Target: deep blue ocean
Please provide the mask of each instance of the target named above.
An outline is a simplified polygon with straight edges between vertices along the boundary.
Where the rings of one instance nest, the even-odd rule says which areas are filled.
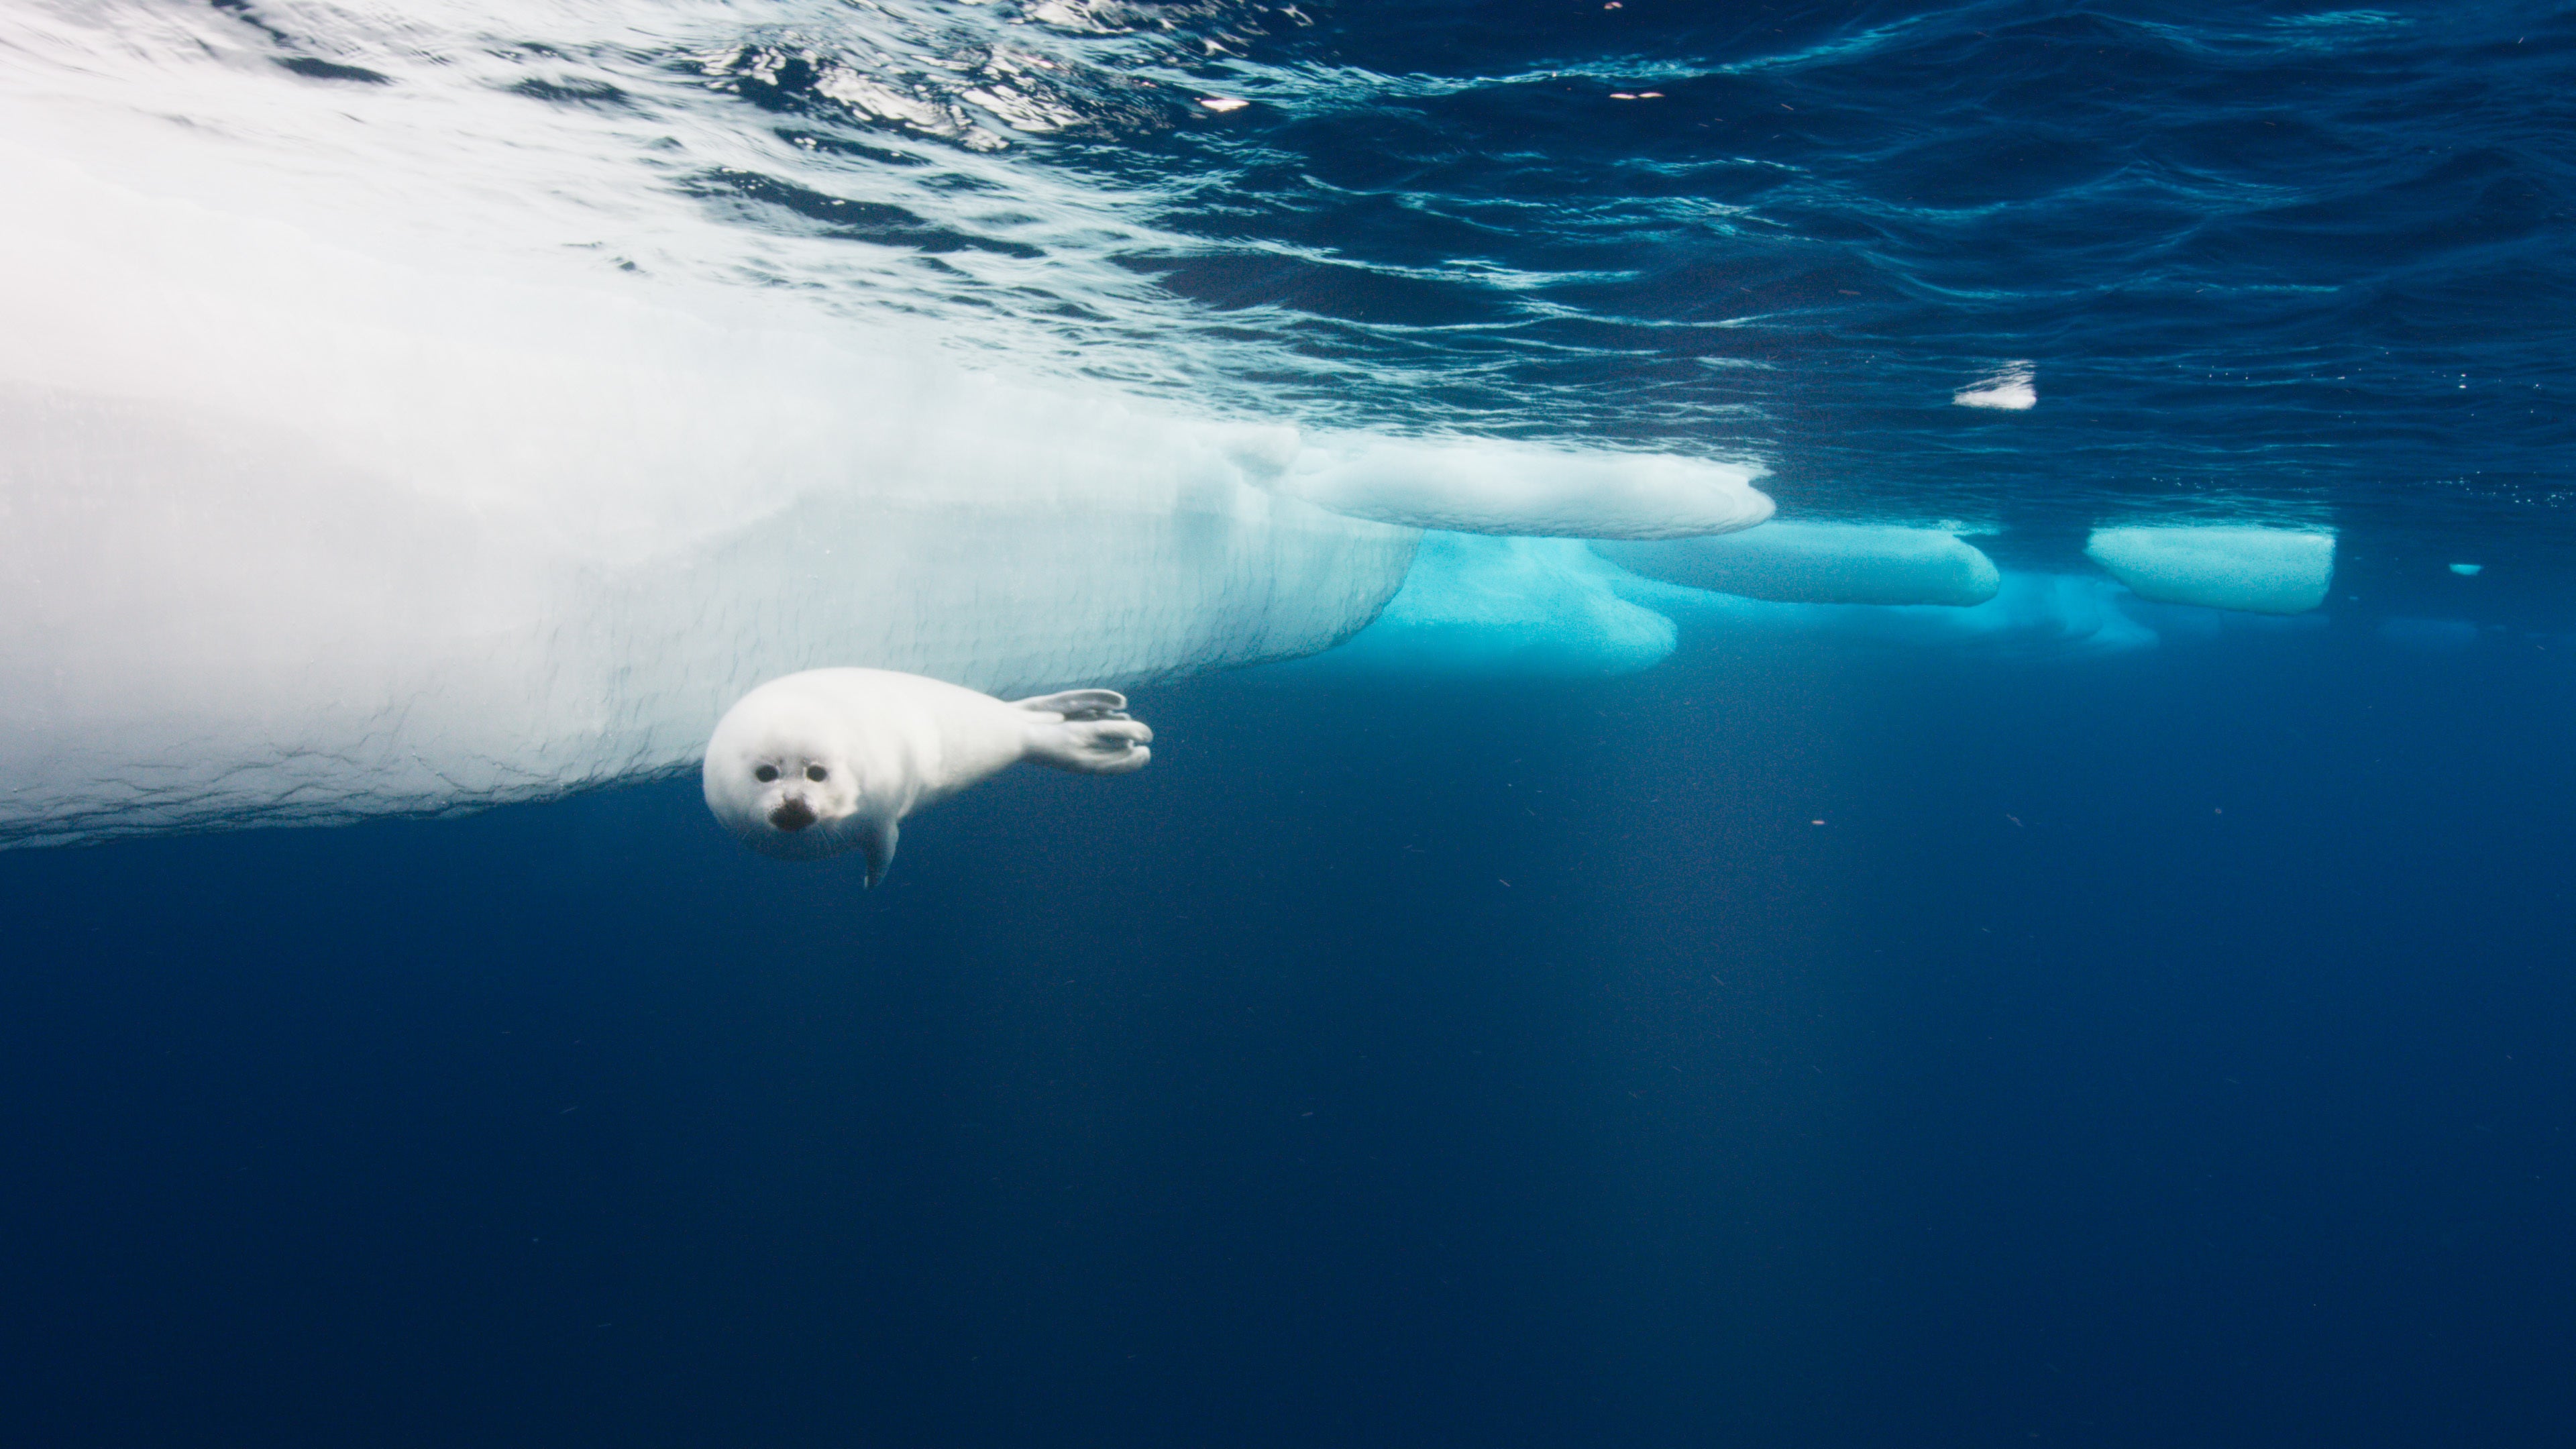
[[[0,851],[0,1442],[34,1446],[1851,1446],[2546,1446],[2576,1423],[2576,74],[2576,10],[2554,4],[1893,3],[1198,3],[917,8],[938,25],[1022,23],[1063,58],[1065,126],[1012,144],[1027,174],[1149,214],[1158,241],[1100,244],[1198,337],[1170,377],[1108,373],[1339,426],[1444,429],[1758,457],[1784,517],[1970,520],[2005,568],[2078,569],[2087,528],[2128,517],[2300,519],[2338,531],[2332,597],[2274,628],[2163,605],[2155,647],[2078,657],[1734,634],[1689,616],[1670,660],[1619,678],[1394,678],[1275,666],[1138,685],[1155,763],[1118,781],[1012,771],[909,824],[893,872],[755,857],[710,819],[694,775],[470,814]],[[707,103],[848,170],[937,179],[943,136],[834,109],[786,20],[745,7],[744,63],[686,62]],[[901,251],[975,305],[983,266],[1043,262],[996,199],[989,233],[744,172],[710,202],[730,223]],[[1044,297],[1019,273],[992,306],[1075,343],[1142,325]],[[217,0],[280,47],[279,84],[337,84],[291,8]],[[1953,406],[1953,392],[2015,362],[2036,377],[2027,413]],[[530,107],[615,104],[569,85]]]

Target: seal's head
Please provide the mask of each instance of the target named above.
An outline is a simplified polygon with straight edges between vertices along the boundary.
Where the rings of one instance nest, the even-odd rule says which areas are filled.
[[[846,730],[826,707],[786,679],[747,693],[721,720],[710,738],[701,778],[706,802],[718,820],[756,851],[783,858],[821,858],[860,845],[862,791],[843,742]]]

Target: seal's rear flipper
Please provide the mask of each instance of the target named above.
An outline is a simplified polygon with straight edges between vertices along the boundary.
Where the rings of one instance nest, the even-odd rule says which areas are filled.
[[[899,831],[898,821],[888,819],[868,825],[860,833],[858,843],[865,855],[868,866],[865,887],[871,889],[881,882],[895,855]]]
[[[1034,712],[1060,714],[1066,721],[1085,721],[1129,718],[1125,713],[1127,701],[1121,693],[1103,689],[1077,689],[1013,702],[1014,707]]]
[[[1030,730],[1026,758],[1055,767],[1083,773],[1118,774],[1140,769],[1149,761],[1152,732],[1144,723],[1123,717],[1033,723]]]

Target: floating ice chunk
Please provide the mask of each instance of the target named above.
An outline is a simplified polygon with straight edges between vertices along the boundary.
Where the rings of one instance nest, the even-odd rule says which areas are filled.
[[[1572,540],[1432,533],[1424,535],[1410,575],[1378,620],[1338,649],[1285,667],[1310,672],[1351,672],[1398,677],[1594,677],[1628,673],[1652,667],[1673,651],[1678,633],[1672,620],[1613,592],[1617,571]]]
[[[2475,576],[2482,572],[2483,565],[2475,563],[2460,562],[2448,565],[2449,571],[2456,575],[2466,577]]]
[[[1999,586],[1999,571],[1986,555],[1947,530],[1873,525],[1774,521],[1743,532],[1686,540],[1594,543],[1594,551],[1631,572],[1677,584],[1764,600],[1817,603],[1972,606],[1994,598]]]
[[[2029,361],[2014,361],[1986,377],[1954,393],[1953,404],[1967,407],[2001,410],[2026,410],[2035,406],[2034,367]]]
[[[2102,528],[2092,532],[2086,554],[2144,599],[2261,613],[2290,614],[2314,609],[2324,601],[2332,581],[2335,537],[2330,531],[2266,527],[2173,525]]]
[[[1405,440],[1342,437],[1317,439],[1268,484],[1274,490],[1353,517],[1437,530],[1546,537],[1641,539],[1691,537],[1748,528],[1771,517],[1773,501],[1751,486],[1756,473],[1734,465],[1668,456],[1574,451],[1507,442]]]

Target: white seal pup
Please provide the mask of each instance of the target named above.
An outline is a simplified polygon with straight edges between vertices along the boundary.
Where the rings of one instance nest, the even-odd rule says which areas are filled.
[[[1142,768],[1150,758],[1151,729],[1125,715],[1125,697],[1103,688],[1074,690],[1012,702],[927,677],[870,668],[826,668],[785,676],[753,688],[722,717],[710,737],[703,767],[704,797],[716,818],[756,851],[783,858],[819,858],[858,848],[867,854],[869,887],[881,880],[895,853],[900,823],[909,813],[962,791],[1023,759],[1084,773],[1119,774]]]

